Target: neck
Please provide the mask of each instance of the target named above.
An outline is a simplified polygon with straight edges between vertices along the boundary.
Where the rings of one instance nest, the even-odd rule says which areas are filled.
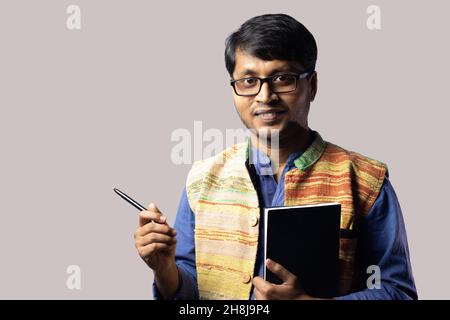
[[[279,137],[279,141],[278,146],[272,144],[270,139],[262,138],[252,134],[251,139],[252,145],[265,154],[270,158],[271,162],[280,166],[284,166],[290,154],[297,152],[304,151],[310,142],[311,137],[309,132],[309,128],[306,129],[302,128],[298,128],[295,133],[285,137]]]

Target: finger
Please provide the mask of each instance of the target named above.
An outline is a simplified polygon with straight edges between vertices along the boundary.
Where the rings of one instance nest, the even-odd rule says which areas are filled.
[[[258,292],[259,296],[259,298],[264,300],[268,299],[272,299],[274,295],[276,296],[278,289],[279,286],[271,283],[262,279],[261,277],[255,277],[252,282],[254,287],[254,290]]]
[[[169,245],[176,243],[176,238],[174,237],[163,234],[157,233],[150,233],[138,239],[137,239],[136,243],[140,246],[145,246],[152,243],[165,243]]]
[[[169,245],[162,243],[154,243],[144,246],[138,248],[139,255],[142,257],[147,257],[159,251],[168,251],[172,249],[173,247],[173,245]]]
[[[163,216],[160,212],[145,210],[144,210],[139,213],[139,225],[142,226],[152,221],[163,224],[167,222],[167,220],[165,216]]]
[[[275,274],[278,278],[282,280],[284,284],[288,284],[295,283],[297,279],[295,275],[290,272],[285,268],[281,265],[270,259],[266,259],[266,265],[269,270]]]
[[[156,233],[165,234],[171,236],[176,236],[177,233],[175,229],[166,224],[161,224],[155,223],[151,222],[153,223],[148,223],[143,226],[138,228],[135,233],[135,238],[144,236],[151,233]]]
[[[254,287],[260,291],[265,289],[270,283],[264,280],[263,278],[259,277],[254,277],[252,283]]]
[[[257,300],[266,300],[263,294],[256,288],[255,288],[253,292],[254,294],[254,299]]]
[[[175,236],[177,233],[175,229],[171,227],[167,224],[151,223],[149,223],[141,227],[144,231],[144,235],[148,233],[154,232],[159,233],[166,234],[171,236]]]
[[[155,203],[150,203],[147,209],[148,211],[157,212],[155,213],[159,213],[163,214],[162,213],[159,209]]]

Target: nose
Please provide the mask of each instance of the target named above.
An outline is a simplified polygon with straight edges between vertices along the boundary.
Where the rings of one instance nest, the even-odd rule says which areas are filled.
[[[256,97],[255,98],[256,101],[262,104],[268,104],[272,101],[277,99],[278,98],[276,94],[272,92],[272,91],[268,82],[264,82],[261,87],[260,91]]]

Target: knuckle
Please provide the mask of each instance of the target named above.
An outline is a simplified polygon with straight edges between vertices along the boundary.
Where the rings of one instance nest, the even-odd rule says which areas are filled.
[[[150,218],[151,217],[151,213],[148,211],[141,211],[139,214],[140,219],[144,219],[145,220]]]
[[[152,217],[157,218],[162,214],[156,210],[152,210],[150,211],[152,216]]]
[[[150,243],[153,243],[156,239],[156,235],[155,233],[151,233],[148,235],[148,239]]]
[[[154,224],[152,223],[148,223],[144,226],[146,233],[152,232],[154,228]]]
[[[158,220],[160,218],[161,214],[157,212],[153,211],[151,213],[151,218],[154,220]]]
[[[148,211],[147,210],[143,210],[139,212],[139,216],[142,218],[146,218],[148,214]]]
[[[137,238],[135,242],[136,246],[141,247],[143,247],[143,239],[144,238],[141,237]]]
[[[162,225],[163,227],[163,232],[166,234],[170,234],[171,232],[171,228],[167,225]]]

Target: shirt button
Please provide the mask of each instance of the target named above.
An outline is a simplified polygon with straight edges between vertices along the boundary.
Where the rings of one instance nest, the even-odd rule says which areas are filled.
[[[258,216],[254,215],[250,218],[250,225],[253,227],[257,226],[259,221]]]
[[[246,273],[247,274],[243,274],[242,277],[242,283],[246,284],[250,282],[252,278],[251,275]]]

